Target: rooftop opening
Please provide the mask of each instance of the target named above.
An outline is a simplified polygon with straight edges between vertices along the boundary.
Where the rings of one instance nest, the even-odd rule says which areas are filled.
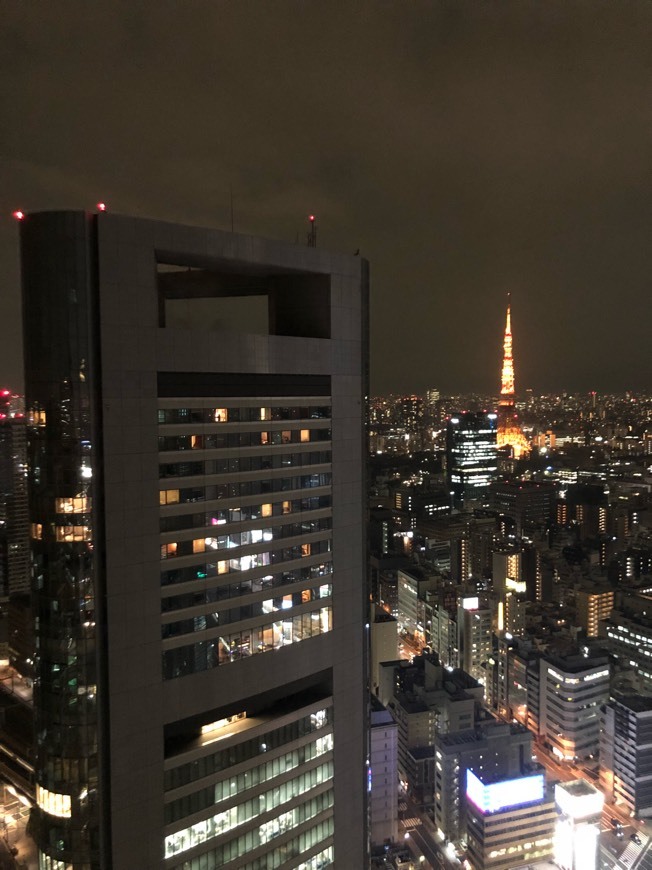
[[[206,331],[330,338],[330,277],[324,274],[287,270],[230,260],[201,263],[196,258],[157,252],[157,281],[159,301],[159,328],[180,328]]]

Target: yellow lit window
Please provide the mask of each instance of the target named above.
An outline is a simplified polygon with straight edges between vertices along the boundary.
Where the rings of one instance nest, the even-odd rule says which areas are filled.
[[[260,435],[260,442],[262,445],[266,445],[270,443],[269,433],[267,432],[261,432]]]
[[[288,514],[292,512],[292,506],[290,501],[284,501],[282,505],[282,510],[283,514]]]
[[[266,503],[261,506],[261,513],[262,517],[268,517],[272,516],[272,504]]]
[[[246,719],[246,713],[244,711],[233,715],[210,723],[201,727],[201,733],[202,735],[216,731],[226,726],[242,719]]]
[[[42,540],[42,524],[38,523],[31,523],[31,537],[36,540]]]
[[[271,420],[271,409],[268,407],[260,407],[260,420],[263,421]]]
[[[36,785],[36,800],[37,804],[42,810],[50,815],[56,816],[62,818],[71,818],[71,799],[70,795],[55,793]]]
[[[205,551],[205,539],[193,539],[193,553],[199,553]]]
[[[224,408],[218,408],[214,409],[213,416],[214,422],[228,422],[228,409]]]
[[[160,505],[170,504],[174,504],[179,503],[179,489],[173,489],[171,490],[164,490],[160,491],[159,497],[159,501]]]
[[[291,434],[292,436],[291,430],[283,430],[281,434],[281,439],[282,443],[290,443],[291,441]]]
[[[219,561],[217,565],[217,573],[219,574],[223,574],[228,573],[228,562],[226,561]]]
[[[88,510],[88,499],[83,496],[78,496],[73,498],[61,498],[55,499],[55,512],[60,513],[80,513]]]
[[[311,545],[310,543],[306,543],[301,545],[301,551],[302,557],[310,556],[311,554]]]
[[[301,430],[300,431],[300,441],[304,443],[310,441],[310,430],[308,429],[303,429]]]
[[[55,526],[55,536],[57,541],[62,542],[72,542],[87,541],[91,539],[90,530],[86,526]]]
[[[161,545],[161,558],[164,559],[172,557],[176,555],[177,551],[177,542]]]

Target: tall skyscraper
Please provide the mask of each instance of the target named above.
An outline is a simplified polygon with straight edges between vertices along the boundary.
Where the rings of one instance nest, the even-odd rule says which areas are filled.
[[[366,687],[363,409],[367,386],[367,261],[236,234],[101,214],[56,212],[27,215],[21,224],[30,468],[30,497],[36,620],[35,692],[37,810],[33,824],[42,870],[106,870],[363,867],[366,859]]]
[[[451,417],[447,423],[446,457],[447,465],[447,480],[452,499],[458,506],[470,499],[487,499],[490,484],[495,478],[497,470],[496,427],[496,414],[483,412],[465,412]]]
[[[27,499],[27,477],[24,415],[15,415],[10,412],[11,395],[8,390],[0,390],[0,598],[29,592],[29,561]]]
[[[497,443],[499,448],[509,446],[516,458],[529,451],[529,445],[519,425],[514,403],[515,395],[515,385],[511,323],[511,304],[508,303],[503,348],[504,352],[501,379],[501,397],[498,407],[498,420]]]

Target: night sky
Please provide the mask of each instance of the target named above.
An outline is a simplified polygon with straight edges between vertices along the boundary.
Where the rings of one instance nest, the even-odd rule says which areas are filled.
[[[64,0],[0,1],[0,286],[3,300],[0,339],[0,386],[21,387],[19,268],[15,209],[89,208],[102,199],[116,212],[230,229],[229,189],[233,190],[236,231],[304,241],[309,212],[317,214],[319,246],[362,254],[372,262],[372,393],[420,392],[433,385],[445,392],[498,392],[506,295],[511,290],[517,389],[619,391],[652,387],[652,2],[619,0],[513,0],[357,2],[262,0],[174,0],[71,2]]]

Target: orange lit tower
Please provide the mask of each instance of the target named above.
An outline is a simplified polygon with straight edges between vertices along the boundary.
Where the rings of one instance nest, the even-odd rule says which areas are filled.
[[[497,442],[498,448],[510,446],[515,458],[519,458],[523,454],[529,451],[529,445],[519,425],[514,403],[515,387],[511,322],[511,300],[508,293],[508,301],[504,339],[504,349],[501,379],[501,397],[498,407],[498,419]]]

